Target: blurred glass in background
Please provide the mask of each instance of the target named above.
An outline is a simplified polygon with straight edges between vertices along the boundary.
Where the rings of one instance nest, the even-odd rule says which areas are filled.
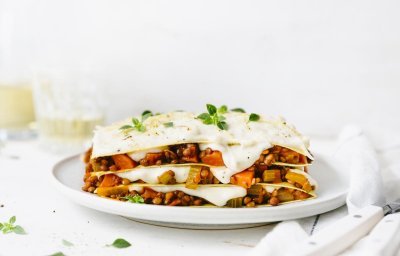
[[[0,143],[10,139],[25,139],[34,137],[33,123],[35,119],[33,106],[32,93],[28,69],[26,63],[16,58],[18,49],[15,44],[14,17],[11,12],[0,10]]]
[[[18,37],[17,17],[15,10],[5,8],[0,3],[0,144],[0,148],[10,140],[18,139],[19,140],[36,138],[39,133],[39,145],[48,152],[65,154],[81,152],[89,146],[95,126],[102,123],[104,118],[104,111],[101,101],[101,90],[100,82],[92,78],[89,72],[81,68],[76,68],[79,64],[74,64],[74,69],[70,69],[65,65],[50,64],[38,56],[34,59],[29,57],[29,52],[21,51],[22,47],[18,43],[22,41]],[[45,62],[40,67],[47,66],[38,70],[37,62]]]
[[[9,137],[12,138],[11,134],[15,134],[29,128],[34,120],[34,114],[32,96],[32,91],[29,83],[25,82],[19,82],[1,81],[1,77],[0,80],[0,126],[4,131],[2,132],[7,132]]]
[[[89,147],[95,126],[101,124],[104,118],[101,89],[96,81],[87,74],[81,71],[61,70],[48,70],[36,72],[33,83],[35,110],[40,141],[40,145],[47,150],[56,153],[73,153],[82,151],[85,148]]]

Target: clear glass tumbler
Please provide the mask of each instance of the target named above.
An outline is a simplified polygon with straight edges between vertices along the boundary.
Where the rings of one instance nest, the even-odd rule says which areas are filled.
[[[33,83],[35,111],[37,120],[40,143],[42,147],[54,153],[75,153],[83,150],[90,145],[92,134],[95,127],[103,122],[104,116],[104,109],[101,103],[101,93],[102,89],[98,82],[86,74],[81,72],[61,71],[53,71],[37,72]]]

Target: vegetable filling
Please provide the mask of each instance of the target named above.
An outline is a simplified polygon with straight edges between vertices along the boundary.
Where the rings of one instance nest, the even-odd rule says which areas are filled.
[[[143,198],[142,202],[148,204],[176,206],[200,206],[210,204],[205,199],[187,194],[179,190],[164,193],[155,191],[150,188],[144,188],[141,192],[133,190],[129,192],[128,185],[133,183],[144,184],[144,180],[130,180],[126,178],[119,177],[118,173],[125,172],[129,170],[135,172],[135,167],[147,167],[169,165],[194,164],[190,167],[184,184],[187,189],[196,189],[200,185],[221,183],[213,174],[210,168],[224,166],[224,162],[220,151],[207,148],[201,151],[198,144],[189,143],[169,146],[159,152],[147,152],[141,160],[135,161],[127,154],[121,154],[91,159],[91,148],[86,152],[83,159],[86,165],[83,190],[102,196],[125,201],[134,196]],[[230,179],[230,184],[241,186],[247,189],[247,196],[229,200],[225,206],[230,207],[252,207],[266,204],[274,206],[286,202],[296,200],[303,200],[311,197],[308,193],[316,188],[302,172],[307,173],[307,164],[311,162],[308,158],[290,149],[278,146],[263,151],[258,159],[252,166],[241,172],[234,174]],[[178,184],[176,174],[173,167],[157,176],[157,184],[169,185]],[[294,188],[280,187],[268,193],[259,183],[279,184],[283,182],[291,184]],[[301,170],[293,171],[284,164],[298,165]],[[101,176],[97,173],[106,173]]]

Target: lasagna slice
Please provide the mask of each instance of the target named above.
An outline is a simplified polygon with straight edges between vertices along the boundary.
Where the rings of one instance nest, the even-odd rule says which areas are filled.
[[[106,127],[98,127],[94,135],[92,148],[86,152],[84,159],[86,166],[83,190],[100,196],[123,201],[160,205],[177,206],[254,207],[264,205],[271,206],[314,198],[317,183],[308,173],[308,169],[314,159],[308,149],[308,140],[294,128],[281,119],[258,118],[252,121],[249,114],[226,111],[223,116],[224,126],[215,125],[202,119],[200,115],[187,112],[174,112],[139,118],[134,118]]]

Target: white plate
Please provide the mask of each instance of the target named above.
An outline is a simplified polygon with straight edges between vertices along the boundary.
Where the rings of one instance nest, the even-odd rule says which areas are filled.
[[[330,161],[328,157],[316,154],[316,159],[310,169],[310,173],[317,181],[320,187],[316,190],[318,197],[314,199],[273,207],[243,208],[213,208],[179,207],[163,206],[140,204],[133,204],[99,197],[93,194],[81,191],[85,167],[79,156],[75,156],[64,159],[55,165],[52,172],[52,180],[58,190],[73,201],[81,205],[104,212],[124,216],[142,222],[171,227],[202,229],[224,229],[248,227],[261,225],[267,223],[306,217],[326,212],[337,208],[341,206],[345,203],[345,199],[348,188],[348,179],[343,167],[341,169],[337,164]]]

